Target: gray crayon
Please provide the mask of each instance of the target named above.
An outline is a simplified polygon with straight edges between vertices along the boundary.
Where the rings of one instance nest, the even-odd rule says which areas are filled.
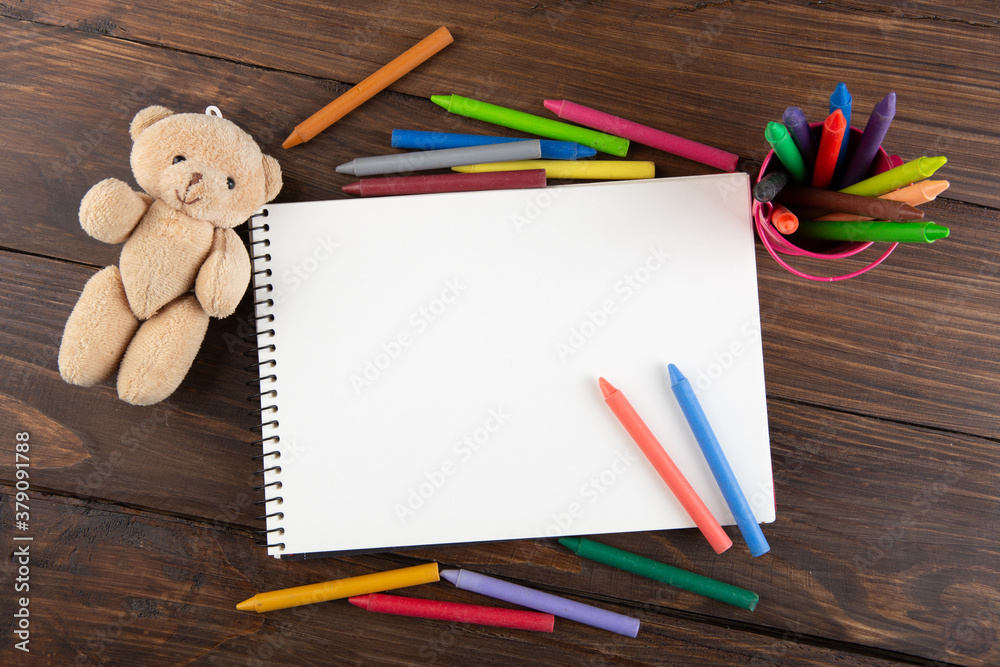
[[[337,173],[353,175],[359,177],[391,173],[402,173],[483,163],[537,159],[541,157],[541,145],[539,140],[528,140],[516,142],[454,148],[358,158],[336,167]]]

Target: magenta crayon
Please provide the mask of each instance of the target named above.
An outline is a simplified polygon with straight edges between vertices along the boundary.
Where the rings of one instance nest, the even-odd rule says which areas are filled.
[[[839,187],[846,187],[865,178],[879,149],[893,119],[896,111],[896,96],[895,92],[891,92],[874,107],[857,146],[850,157],[845,171],[839,182]]]
[[[676,155],[729,172],[735,172],[738,159],[737,155],[643,125],[603,112],[565,100],[544,100],[544,106],[559,117],[604,132],[621,137]]]
[[[343,191],[363,197],[469,191],[532,188],[542,188],[546,186],[546,171],[540,169],[499,172],[467,173],[424,175],[362,179],[342,187]]]
[[[632,637],[637,635],[640,624],[638,619],[577,602],[506,581],[462,569],[441,570],[441,577],[451,582],[459,588],[553,615]]]
[[[812,175],[812,188],[828,188],[832,182],[842,143],[845,141],[847,126],[844,116],[840,109],[837,109],[826,118],[824,122],[815,164]]]
[[[544,632],[554,632],[554,615],[546,613],[424,599],[382,594],[369,594],[349,598],[348,602],[367,611],[436,620],[466,623]]]

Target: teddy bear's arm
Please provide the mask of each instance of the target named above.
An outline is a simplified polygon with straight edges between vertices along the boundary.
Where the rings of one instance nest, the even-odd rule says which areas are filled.
[[[195,293],[204,310],[212,317],[225,317],[233,313],[245,292],[250,280],[251,265],[247,251],[241,239],[231,228],[215,228],[211,249],[196,278]]]
[[[152,203],[152,198],[145,194],[133,191],[126,183],[114,178],[108,178],[94,185],[87,193],[81,202],[79,216],[81,225],[88,234],[97,239],[109,243],[121,243],[127,239]]]

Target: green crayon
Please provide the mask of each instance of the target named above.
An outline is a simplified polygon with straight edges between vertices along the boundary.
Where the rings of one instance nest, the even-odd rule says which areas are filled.
[[[654,560],[584,538],[577,537],[559,538],[559,543],[581,557],[614,567],[722,602],[748,610],[753,612],[759,600],[759,594]]]
[[[430,100],[452,113],[555,140],[572,141],[605,153],[621,157],[626,156],[630,144],[629,140],[582,127],[456,95],[433,95]]]
[[[775,154],[797,184],[804,184],[807,179],[807,169],[801,154],[793,139],[785,126],[781,123],[771,121],[767,125],[765,131],[765,138],[771,146]]]
[[[839,241],[866,242],[904,242],[929,243],[948,236],[950,232],[948,228],[929,221],[909,222],[863,221],[800,221],[796,236],[800,238],[804,238]]]
[[[840,190],[843,193],[874,197],[878,197],[931,176],[942,166],[947,162],[947,158],[943,156],[935,157],[920,157],[890,170],[876,175]]]

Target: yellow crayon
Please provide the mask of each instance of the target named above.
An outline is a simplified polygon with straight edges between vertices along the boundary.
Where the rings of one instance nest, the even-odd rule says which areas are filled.
[[[237,610],[263,612],[374,593],[421,584],[440,581],[438,563],[428,563],[422,565],[285,589],[258,594],[238,604]]]
[[[456,171],[470,173],[532,169],[545,169],[547,178],[560,179],[593,179],[597,180],[612,179],[645,179],[654,177],[654,163],[643,161],[603,161],[527,160],[505,162],[485,163],[466,166],[452,167]]]
[[[923,180],[879,196],[883,199],[902,202],[915,206],[932,201],[951,185],[948,180]],[[831,213],[814,219],[821,221],[833,220],[844,221],[864,221],[873,219],[851,214],[839,213]]]

